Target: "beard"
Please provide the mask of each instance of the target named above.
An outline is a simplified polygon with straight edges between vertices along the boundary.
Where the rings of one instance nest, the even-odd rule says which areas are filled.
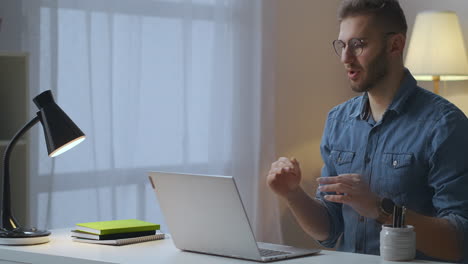
[[[388,74],[388,60],[386,56],[386,44],[382,49],[380,53],[367,65],[366,69],[367,74],[366,78],[360,83],[354,83],[356,84],[351,83],[351,89],[356,92],[360,93],[369,91],[385,78]]]

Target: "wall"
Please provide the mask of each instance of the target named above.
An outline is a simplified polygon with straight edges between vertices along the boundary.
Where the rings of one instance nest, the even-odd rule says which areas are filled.
[[[337,38],[339,26],[336,20],[336,12],[340,0],[322,0],[318,1],[302,0],[277,0],[277,33],[276,54],[277,58],[276,81],[277,88],[276,111],[276,152],[278,157],[283,156],[289,157],[294,156],[300,161],[303,171],[303,186],[311,195],[315,194],[315,178],[319,176],[322,163],[319,151],[319,145],[325,119],[328,112],[332,107],[356,95],[350,89],[342,66],[333,51],[331,41]],[[450,0],[399,0],[407,16],[410,36],[416,13],[426,9],[456,10],[460,18],[466,42],[468,38],[468,1]],[[316,246],[313,240],[308,237],[300,228],[287,208],[281,202],[281,231],[285,243],[306,247]],[[445,84],[441,82],[441,95],[449,99],[468,114],[468,82],[451,82]],[[432,82],[421,82],[421,86],[432,90]]]
[[[328,111],[334,106],[345,101],[355,95],[350,89],[346,78],[344,69],[333,50],[331,43],[338,35],[339,25],[335,18],[339,0],[323,0],[319,1],[301,0],[288,1],[280,0],[277,3],[277,31],[276,54],[277,58],[276,81],[277,90],[276,101],[276,152],[278,156],[296,157],[301,164],[303,177],[303,186],[311,195],[315,195],[315,178],[320,175],[320,169],[322,165],[319,148],[323,127]],[[314,241],[302,231],[285,205],[281,203],[281,225],[284,242],[298,246],[307,247],[316,246]]]
[[[21,51],[21,38],[22,20],[21,18],[22,14],[21,10],[22,4],[22,0],[2,0],[0,6],[0,18],[2,18],[2,23],[0,29],[0,51]]]

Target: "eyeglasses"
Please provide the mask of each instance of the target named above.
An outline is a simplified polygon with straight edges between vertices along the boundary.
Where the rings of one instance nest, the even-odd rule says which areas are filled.
[[[362,38],[353,38],[349,40],[347,44],[344,42],[340,40],[334,40],[333,42],[333,46],[336,54],[341,58],[344,51],[347,45],[350,50],[351,55],[356,56],[356,57],[361,55],[366,45],[366,39]],[[388,35],[398,34],[395,32],[389,32],[384,34],[386,35],[384,37],[390,36]]]

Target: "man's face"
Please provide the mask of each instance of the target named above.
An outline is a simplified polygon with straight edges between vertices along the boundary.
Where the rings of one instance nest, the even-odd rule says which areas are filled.
[[[369,91],[383,80],[387,76],[389,66],[388,64],[386,39],[385,34],[373,21],[372,17],[368,16],[356,16],[345,18],[340,25],[340,31],[338,39],[346,43],[346,47],[343,51],[341,58],[342,63],[344,64],[351,87],[355,92],[364,92]],[[355,38],[363,40],[363,49],[361,54],[357,56],[353,54],[352,50],[348,45],[349,40]]]

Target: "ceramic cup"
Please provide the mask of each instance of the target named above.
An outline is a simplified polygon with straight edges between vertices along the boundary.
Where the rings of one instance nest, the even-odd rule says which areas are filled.
[[[389,225],[383,225],[380,234],[380,254],[384,260],[395,261],[411,260],[415,258],[416,248],[416,235],[414,231],[414,227],[410,225],[407,225],[401,228],[394,228]]]

